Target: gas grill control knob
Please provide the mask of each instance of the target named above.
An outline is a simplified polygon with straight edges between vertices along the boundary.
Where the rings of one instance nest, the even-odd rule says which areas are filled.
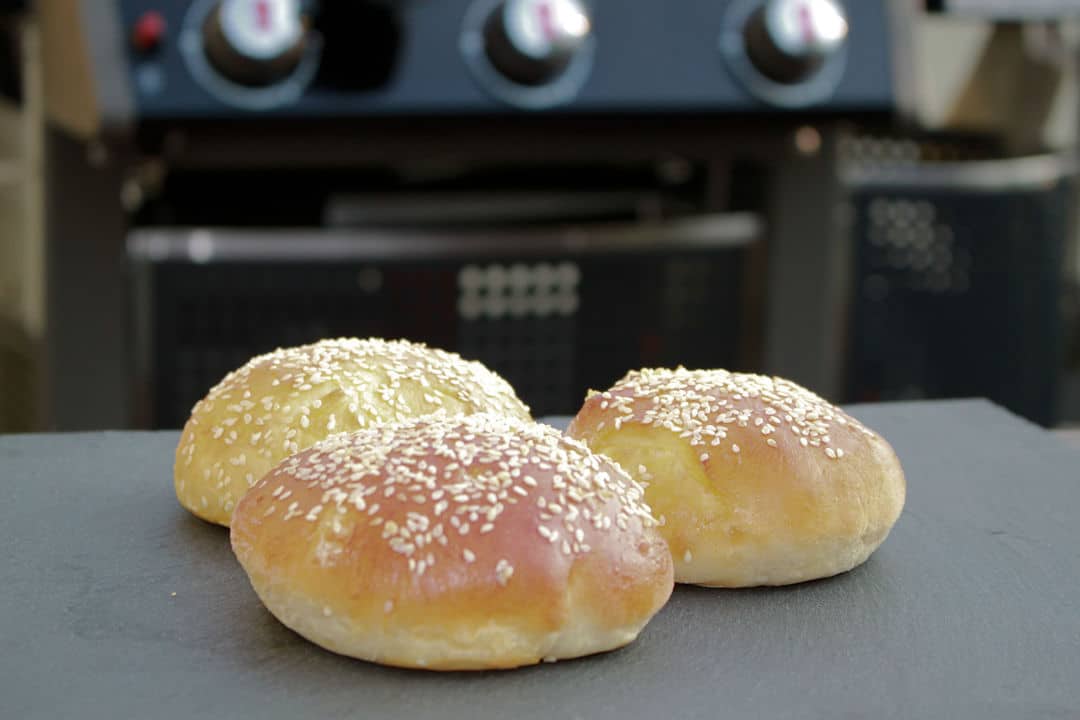
[[[743,32],[747,55],[759,72],[774,82],[792,85],[808,80],[833,53],[837,52],[845,43],[849,29],[846,14],[838,0],[768,0],[750,15]]]
[[[270,85],[287,77],[297,66],[302,58],[307,31],[299,0],[221,0],[209,14],[203,27],[203,46],[209,61],[225,77],[239,84],[258,87]]]
[[[507,78],[522,85],[533,86],[543,85],[557,78],[589,38],[592,23],[585,7],[579,0],[502,0],[488,18],[483,29],[484,47],[491,64]]]

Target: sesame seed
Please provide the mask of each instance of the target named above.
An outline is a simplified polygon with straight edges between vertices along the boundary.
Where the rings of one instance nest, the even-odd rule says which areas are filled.
[[[846,426],[870,438],[874,434],[839,409],[805,388],[782,378],[715,370],[688,370],[682,367],[674,369],[646,369],[629,372],[602,396],[607,404],[597,418],[595,432],[618,416],[621,422],[636,422],[668,430],[689,441],[702,454],[701,449],[719,446],[732,426],[758,428],[762,443],[770,447],[779,447],[771,435],[786,430],[799,438],[799,449],[832,447],[832,436]],[[739,452],[735,443],[731,451]]]
[[[323,406],[323,399],[299,395],[309,391],[325,397],[336,390],[346,396],[350,413],[357,416],[357,425],[363,426],[372,421],[398,420],[409,411],[405,399],[413,387],[431,386],[431,379],[438,379],[440,390],[461,400],[463,412],[491,411],[526,420],[529,411],[515,396],[510,384],[476,362],[466,361],[455,354],[404,341],[329,339],[308,345],[278,350],[252,359],[242,367],[230,373],[194,406],[188,426],[194,430],[216,408],[231,413],[206,429],[209,439],[231,446],[241,440],[238,428],[250,425],[259,426],[259,432],[245,433],[242,439],[255,448],[271,438],[275,413],[295,418],[296,428],[311,428],[310,412]],[[304,445],[294,429],[280,428],[271,445],[260,448],[258,456],[264,468],[272,467],[288,455],[298,452]],[[272,393],[255,399],[250,383],[254,372],[268,374]],[[327,429],[332,432],[343,429],[339,410],[327,415]],[[377,400],[376,392],[388,390],[393,401],[389,410]],[[193,430],[186,431],[183,449],[193,449]],[[366,393],[373,395],[375,402],[362,401]],[[292,399],[282,405],[278,403],[286,393]],[[189,467],[189,451],[182,467]],[[372,367],[383,371],[372,374]],[[228,477],[222,488],[230,486]]]
[[[334,436],[285,461],[277,471],[316,491],[314,501],[298,487],[285,518],[325,519],[327,531],[342,539],[352,531],[344,513],[366,512],[381,539],[415,577],[435,571],[452,552],[456,562],[476,563],[475,552],[451,545],[446,537],[449,526],[465,538],[474,524],[481,535],[496,531],[509,505],[530,494],[526,488],[545,488],[532,503],[520,503],[518,512],[532,512],[538,536],[534,541],[566,555],[589,553],[592,549],[585,536],[589,525],[598,533],[626,532],[631,528],[655,526],[641,489],[622,470],[556,430],[492,415],[446,416],[409,421],[399,426],[375,426],[353,433]],[[316,552],[325,566],[342,550],[338,540],[322,540]],[[511,557],[495,574],[504,585],[514,573]],[[290,493],[280,481],[268,489],[280,504]],[[371,498],[392,498],[382,512]]]
[[[498,583],[503,586],[507,584],[514,572],[513,566],[506,559],[500,559],[496,566],[496,578]]]

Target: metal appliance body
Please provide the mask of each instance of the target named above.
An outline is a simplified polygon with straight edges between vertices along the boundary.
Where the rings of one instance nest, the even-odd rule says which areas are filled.
[[[757,69],[746,23],[775,0],[493,2],[488,0],[321,2],[84,0],[79,13],[100,118],[90,145],[54,133],[50,156],[50,425],[61,428],[177,425],[212,382],[255,352],[331,334],[405,335],[461,351],[507,373],[538,412],[572,413],[586,388],[612,383],[625,370],[645,364],[719,365],[785,374],[835,398],[839,392],[848,249],[836,168],[836,135],[846,119],[885,120],[894,106],[890,33],[885,2],[825,3],[844,12],[846,34],[799,46],[824,49],[797,77],[776,79]],[[560,39],[556,60],[507,76],[506,47],[495,44],[492,23],[514,24],[509,12],[562,12],[581,39]],[[270,25],[265,61],[240,51],[256,41],[221,49],[237,16],[258,27],[294,4],[303,14],[303,36]]]

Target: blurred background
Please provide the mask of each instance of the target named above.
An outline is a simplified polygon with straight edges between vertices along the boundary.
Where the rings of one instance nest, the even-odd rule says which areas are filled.
[[[403,337],[458,351],[506,375],[537,415],[575,413],[587,388],[602,388],[639,366],[721,367],[786,375],[838,403],[983,396],[1047,427],[1080,423],[1080,260],[1077,219],[1079,0],[31,0],[0,0],[0,432],[180,427],[194,402],[228,371],[266,349],[340,335]]]

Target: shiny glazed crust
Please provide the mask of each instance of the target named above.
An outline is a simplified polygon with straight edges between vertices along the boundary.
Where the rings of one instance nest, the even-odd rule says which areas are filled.
[[[799,385],[783,379],[715,370],[690,371],[681,368],[632,371],[607,392],[590,394],[567,433],[620,463],[631,475],[646,485],[646,498],[661,523],[660,530],[672,550],[677,582],[728,587],[789,584],[838,574],[861,564],[884,540],[903,509],[906,485],[900,462],[887,442],[839,409]]]
[[[506,668],[609,650],[629,643],[667,600],[673,588],[672,560],[638,485],[611,462],[548,427],[490,415],[428,417],[390,428],[374,428],[331,438],[284,461],[257,483],[236,508],[231,533],[233,549],[261,600],[282,623],[328,650],[388,665],[445,670]]]
[[[424,415],[442,410],[452,413],[496,412],[527,421],[530,412],[506,381],[476,361],[466,361],[458,355],[411,342],[374,339],[334,339],[277,351],[254,358],[224,378],[192,411],[177,448],[174,469],[175,492],[182,506],[205,520],[228,526],[234,506],[251,485],[282,459],[333,434]]]

